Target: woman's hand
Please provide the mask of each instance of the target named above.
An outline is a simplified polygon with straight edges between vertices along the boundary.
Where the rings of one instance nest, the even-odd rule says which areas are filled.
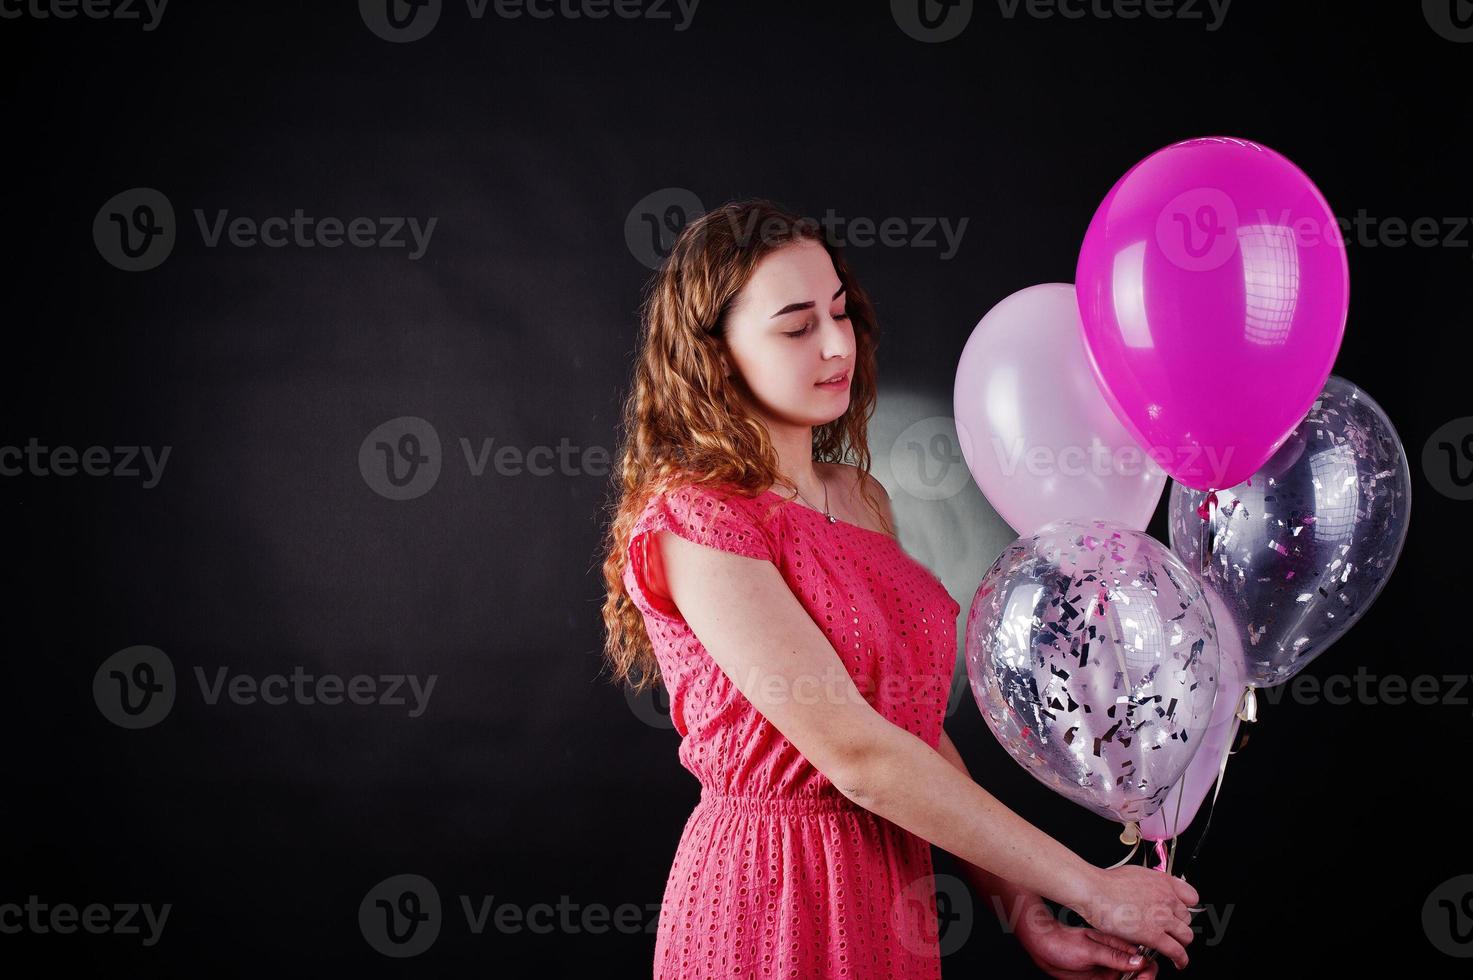
[[[1085,899],[1078,905],[1069,906],[1099,931],[1128,942],[1145,945],[1172,959],[1179,969],[1185,969],[1189,961],[1184,947],[1194,939],[1188,905],[1195,905],[1199,899],[1196,890],[1183,880],[1146,867],[1130,866],[1097,870]]]
[[[1129,959],[1135,955],[1136,944],[1105,934],[1094,928],[1069,926],[1057,919],[1040,897],[1030,896],[1026,900],[1016,928],[1017,938],[1032,960],[1044,974],[1057,980],[1119,980],[1119,976],[1138,970],[1137,980],[1156,980],[1158,964],[1153,960],[1132,964]]]

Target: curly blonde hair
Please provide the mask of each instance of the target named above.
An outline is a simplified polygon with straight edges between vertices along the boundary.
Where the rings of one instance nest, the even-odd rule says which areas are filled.
[[[603,570],[607,594],[601,611],[606,633],[604,657],[615,684],[628,683],[636,695],[660,682],[660,672],[642,616],[622,583],[633,525],[653,494],[684,486],[725,484],[752,498],[764,492],[782,475],[765,424],[751,413],[739,389],[725,372],[721,355],[730,308],[760,262],[767,254],[804,239],[819,242],[827,251],[845,290],[856,346],[848,409],[842,416],[813,430],[813,459],[818,462],[853,462],[862,475],[861,492],[887,524],[870,491],[867,427],[876,403],[877,324],[872,304],[839,251],[813,219],[796,216],[774,202],[760,198],[727,203],[686,225],[647,287],[641,309],[639,348],[630,391],[623,404],[617,486],[603,546]]]

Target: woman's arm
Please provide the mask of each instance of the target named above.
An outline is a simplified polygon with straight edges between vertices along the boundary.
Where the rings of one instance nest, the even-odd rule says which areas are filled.
[[[1040,896],[986,869],[962,860],[961,864],[963,873],[976,890],[984,896],[1006,927],[1012,928],[1037,905],[1043,904]],[[938,747],[940,754],[955,768],[971,780],[970,772],[956,747],[943,728]]]
[[[655,535],[671,599],[720,669],[757,710],[848,798],[928,842],[1025,889],[1069,907],[1102,931],[1158,949],[1184,968],[1192,935],[1186,903],[1199,900],[1187,883],[1141,867],[1108,870],[1095,867],[1006,807],[921,739],[884,717],[862,697],[832,644],[799,601],[772,562],[697,544],[667,530]]]
[[[881,715],[858,691],[833,646],[770,562],[724,552],[685,540],[668,530],[655,534],[670,597],[711,656],[746,698],[845,796],[956,856],[1033,892],[1075,908],[1092,897],[1100,870],[1018,816],[919,738]]]
[[[1137,971],[1138,980],[1153,980],[1158,975],[1154,961],[1148,964],[1134,952],[1137,946],[1091,928],[1066,926],[1058,921],[1041,897],[976,865],[962,861],[963,874],[994,908],[1005,931],[1015,936],[1025,951],[1044,974],[1050,977],[1098,976],[1100,967],[1123,974]],[[970,773],[958,750],[943,729],[937,750],[956,768],[970,778]]]

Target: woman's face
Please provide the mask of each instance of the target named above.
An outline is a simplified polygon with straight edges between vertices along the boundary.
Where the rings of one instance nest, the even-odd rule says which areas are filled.
[[[757,265],[749,282],[738,296],[728,316],[726,339],[730,362],[763,413],[773,419],[796,425],[820,426],[842,416],[848,408],[855,355],[854,330],[846,310],[846,295],[826,249],[819,242],[800,240],[765,256]],[[822,386],[818,383],[841,373],[848,380],[840,385]]]

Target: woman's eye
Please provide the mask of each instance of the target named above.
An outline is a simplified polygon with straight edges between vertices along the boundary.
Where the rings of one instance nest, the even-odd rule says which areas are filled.
[[[802,330],[790,332],[785,332],[785,335],[794,338],[803,336],[810,331],[813,325],[811,320]],[[849,319],[849,315],[847,311],[833,316],[835,320],[843,321]]]

